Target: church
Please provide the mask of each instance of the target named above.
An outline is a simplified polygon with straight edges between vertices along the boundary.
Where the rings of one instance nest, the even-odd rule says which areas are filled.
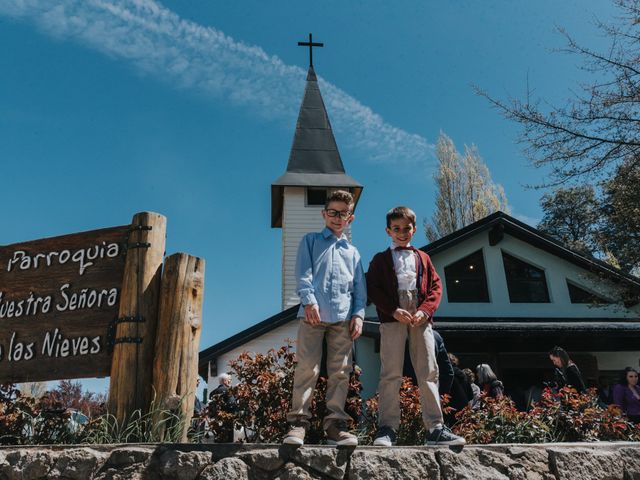
[[[553,238],[503,212],[495,213],[420,248],[430,255],[443,284],[442,302],[434,318],[434,328],[443,336],[448,351],[460,357],[462,367],[474,368],[478,363],[489,363],[505,385],[507,393],[515,397],[551,378],[552,368],[547,353],[555,344],[565,348],[579,367],[588,386],[611,384],[626,365],[638,368],[640,356],[640,305],[626,305],[619,302],[621,289],[640,291],[640,279],[625,273],[602,261],[572,250]],[[200,352],[199,372],[207,381],[209,392],[217,386],[217,375],[228,371],[228,363],[243,352],[264,353],[297,336],[298,299],[294,271],[298,245],[306,232],[322,230],[324,225],[320,212],[330,191],[336,189],[349,190],[358,204],[364,186],[346,174],[311,60],[286,172],[271,184],[271,227],[282,229],[282,309],[269,318],[257,320],[254,325]],[[362,337],[355,342],[354,361],[362,368],[363,398],[375,395],[379,373],[379,323],[374,306],[368,305]],[[408,359],[405,373],[412,374]]]

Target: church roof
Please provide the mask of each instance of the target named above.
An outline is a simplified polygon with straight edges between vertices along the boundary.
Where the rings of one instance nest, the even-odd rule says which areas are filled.
[[[432,256],[450,248],[463,241],[484,231],[488,231],[490,245],[497,245],[506,233],[593,273],[601,274],[614,281],[623,283],[635,290],[640,289],[640,278],[629,274],[609,264],[590,255],[573,250],[557,239],[501,211],[498,211],[448,235],[421,248],[425,252]]]
[[[339,187],[350,190],[354,195],[356,203],[362,190],[362,185],[346,174],[321,94],[314,69],[311,65],[308,71],[305,90],[299,114],[286,172],[272,184],[272,227],[282,227],[283,192],[285,186],[320,187]]]

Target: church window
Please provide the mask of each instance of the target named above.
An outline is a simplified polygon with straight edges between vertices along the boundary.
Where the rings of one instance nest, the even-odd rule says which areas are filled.
[[[306,188],[307,198],[307,206],[324,206],[327,198],[327,189],[323,188]]]
[[[549,303],[550,299],[544,270],[512,256],[503,251],[502,254],[510,300],[513,303]]]
[[[471,254],[444,268],[447,291],[447,298],[450,303],[463,302],[490,302],[489,298],[483,254],[482,249]]]
[[[612,302],[598,295],[576,285],[568,280],[567,281],[567,285],[571,302],[571,303],[576,304],[608,304]]]

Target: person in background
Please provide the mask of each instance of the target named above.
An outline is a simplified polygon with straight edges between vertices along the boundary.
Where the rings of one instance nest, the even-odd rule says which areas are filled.
[[[472,370],[468,368],[462,370],[466,377],[469,383],[473,393],[473,398],[471,402],[471,406],[474,407],[476,406],[480,397],[481,392],[480,388],[476,383],[476,377]]]
[[[439,395],[450,394],[453,383],[454,371],[442,336],[437,331],[433,330],[434,342],[435,340],[436,357],[439,373]]]
[[[622,377],[619,384],[615,385],[613,391],[613,402],[620,407],[622,411],[627,417],[631,421],[635,423],[640,423],[640,388],[638,385],[638,372],[631,367],[626,367],[622,373]]]
[[[498,380],[496,375],[488,364],[479,364],[476,368],[476,374],[478,383],[482,391],[491,397],[500,400],[504,395],[504,387],[502,382]]]
[[[219,385],[209,395],[208,414],[211,419],[221,422],[219,419],[219,413],[234,413],[236,409],[236,399],[232,394],[230,388],[232,381],[231,375],[224,373],[218,377]],[[221,443],[229,443],[233,442],[233,427],[226,427],[222,428],[223,423],[219,423],[221,427],[216,438],[216,442]]]
[[[455,423],[455,414],[471,404],[470,403],[473,399],[473,391],[467,378],[463,372],[459,367],[459,358],[450,352],[448,355],[453,368],[454,375],[450,395],[451,396],[449,406],[453,407],[455,411],[445,415],[445,421],[450,426]]]
[[[197,378],[196,386],[196,390],[194,393],[194,413],[193,411],[194,416],[199,417],[203,412],[204,406],[202,402],[199,398],[197,393],[197,389],[199,385],[201,380],[199,376]]]
[[[562,348],[556,345],[549,353],[549,357],[555,368],[555,381],[558,388],[569,386],[575,388],[578,392],[582,393],[587,390],[580,371],[575,363],[571,359],[566,351]]]

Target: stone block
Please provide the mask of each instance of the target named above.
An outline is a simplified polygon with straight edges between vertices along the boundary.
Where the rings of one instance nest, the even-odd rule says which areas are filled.
[[[247,464],[238,458],[231,457],[229,458],[225,458],[211,465],[207,466],[197,478],[200,480],[249,480],[249,468]]]
[[[85,480],[93,477],[95,473],[105,462],[108,456],[108,454],[88,448],[73,448],[61,451],[55,462],[53,468],[49,473],[50,478],[61,478],[67,480]]]
[[[180,480],[195,480],[208,464],[212,463],[212,454],[209,452],[196,451],[186,452],[171,449],[167,449],[163,451],[159,450],[154,456],[151,469],[156,472],[160,478]]]
[[[427,447],[421,448],[405,448],[391,447],[393,448],[360,450],[356,449],[351,457],[350,463],[349,480],[390,479],[436,479],[440,478],[440,468],[433,451]]]
[[[624,464],[621,456],[619,452],[610,449],[597,447],[590,448],[568,447],[557,447],[549,449],[549,455],[551,468],[558,480],[572,480],[576,478],[583,480],[624,480]]]
[[[30,448],[22,449],[16,448],[16,450],[6,452],[3,460],[0,464],[0,478],[4,480],[25,480],[46,478],[51,470],[58,454],[50,449],[45,448],[37,450]]]

